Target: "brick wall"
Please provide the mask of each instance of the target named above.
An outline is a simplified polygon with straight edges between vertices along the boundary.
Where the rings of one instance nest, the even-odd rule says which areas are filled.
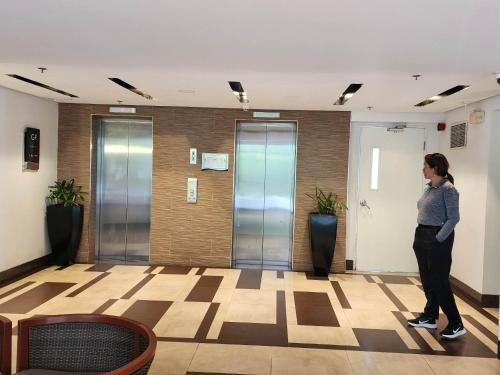
[[[251,119],[252,113],[234,109],[159,107],[137,106],[137,115],[153,117],[153,170],[150,264],[173,264],[230,267],[232,232],[232,198],[235,119]],[[335,192],[346,200],[350,112],[298,111],[281,111],[281,120],[298,121],[296,206],[293,263],[294,270],[311,270],[311,260],[308,235],[308,213],[314,209],[313,201],[304,194],[313,192],[316,186]],[[75,178],[89,193],[85,207],[85,223],[78,258],[82,262],[94,262],[94,234],[95,230],[93,192],[90,185],[91,165],[90,145],[91,141],[91,115],[107,115],[108,107],[101,105],[59,104],[59,131],[58,178]],[[222,152],[230,155],[228,172],[200,171],[201,152]],[[332,270],[342,273],[345,269],[345,216],[340,215],[337,242]],[[186,182],[188,177],[198,177],[198,204],[186,204]],[[188,158],[190,146],[198,149],[198,165],[190,165]]]

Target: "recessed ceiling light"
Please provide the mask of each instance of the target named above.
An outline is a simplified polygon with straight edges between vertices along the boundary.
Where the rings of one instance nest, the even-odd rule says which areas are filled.
[[[356,92],[361,88],[363,84],[350,84],[348,87],[334,104],[335,105],[344,105],[349,99],[353,97]]]
[[[153,100],[154,99],[152,96],[141,91],[136,88],[128,83],[118,78],[107,78],[112,81],[118,85],[141,96],[149,100]]]
[[[56,92],[63,95],[68,96],[72,98],[78,98],[78,96],[69,93],[55,88],[47,85],[16,74],[6,74],[11,77],[22,81],[51,91]]]
[[[445,97],[449,96],[465,89],[469,88],[469,86],[467,85],[458,85],[452,88],[432,97],[421,102],[416,104],[415,107],[421,107],[435,102]]]

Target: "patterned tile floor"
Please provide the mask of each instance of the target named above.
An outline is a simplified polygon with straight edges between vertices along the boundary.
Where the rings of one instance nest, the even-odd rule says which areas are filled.
[[[455,341],[443,341],[438,338],[437,332],[407,327],[406,319],[414,316],[425,304],[418,277],[405,275],[332,274],[327,278],[316,278],[301,272],[292,272],[203,268],[76,264],[62,269],[50,267],[0,289],[0,314],[10,318],[16,327],[17,320],[39,314],[86,313],[94,312],[124,316],[138,320],[153,328],[160,341],[150,374],[373,374],[500,374],[500,360],[496,359],[498,323],[498,309],[484,309],[457,297],[457,303],[469,334]],[[439,320],[440,329],[446,324],[446,317]]]

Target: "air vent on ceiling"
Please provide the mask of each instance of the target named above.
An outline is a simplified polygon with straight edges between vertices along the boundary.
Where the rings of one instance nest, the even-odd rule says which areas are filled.
[[[112,81],[118,85],[124,88],[141,96],[149,100],[153,100],[154,99],[152,96],[141,91],[135,87],[124,81],[118,78],[107,78]]]
[[[464,122],[463,123],[459,123],[451,126],[450,139],[450,148],[454,149],[458,148],[462,148],[466,146],[467,136],[467,124],[468,123]]]
[[[11,77],[22,81],[51,91],[56,92],[63,95],[68,96],[72,98],[78,98],[78,96],[69,93],[55,88],[39,82],[30,79],[16,74],[6,74]]]
[[[415,107],[421,107],[435,102],[443,98],[451,95],[456,93],[469,87],[468,85],[458,85],[445,91],[437,95],[416,104]]]
[[[346,90],[343,93],[337,100],[334,104],[335,105],[343,105],[361,88],[363,84],[350,84]]]

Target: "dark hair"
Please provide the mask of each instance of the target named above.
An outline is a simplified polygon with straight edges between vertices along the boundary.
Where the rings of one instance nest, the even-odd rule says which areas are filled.
[[[425,161],[430,167],[435,169],[436,174],[449,180],[454,185],[454,179],[452,175],[448,172],[449,166],[449,162],[443,154],[439,153],[434,153],[432,154],[427,154],[425,157]]]

